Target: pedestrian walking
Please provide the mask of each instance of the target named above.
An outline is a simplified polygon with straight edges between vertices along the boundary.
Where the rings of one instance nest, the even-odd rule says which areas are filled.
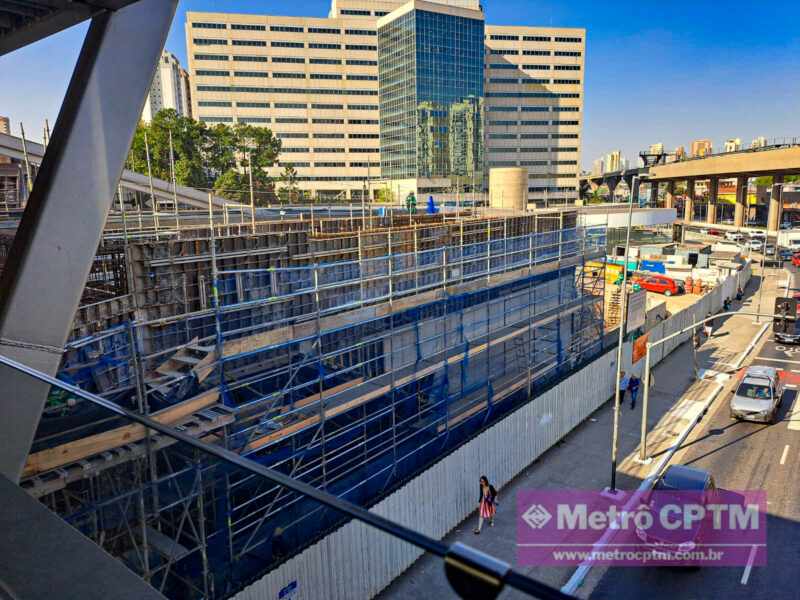
[[[699,348],[702,342],[701,341],[700,331],[699,328],[695,328],[693,332],[693,341],[694,347],[695,349]]]
[[[738,287],[736,295],[736,299],[737,301],[741,301],[743,297],[743,291],[741,287]]]
[[[630,381],[630,377],[627,375],[625,371],[622,371],[620,375],[621,375],[620,384],[620,391],[619,404],[624,403],[625,395],[628,389]]]
[[[478,508],[479,518],[478,527],[474,530],[474,534],[480,534],[484,520],[488,520],[490,526],[494,527],[494,517],[496,513],[497,495],[497,491],[489,482],[487,476],[481,475],[479,482],[479,503]]]
[[[711,336],[713,331],[713,320],[709,320],[705,322],[704,327],[704,332],[706,336],[709,340]],[[707,314],[707,318],[710,318],[712,316],[710,312]]]
[[[629,379],[628,390],[630,393],[631,401],[630,405],[631,411],[635,409],[640,383],[640,379],[636,375],[632,374]]]

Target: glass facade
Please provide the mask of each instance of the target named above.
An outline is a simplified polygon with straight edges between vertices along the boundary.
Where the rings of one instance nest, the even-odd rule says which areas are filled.
[[[484,99],[483,76],[484,20],[413,9],[378,29],[379,92],[382,177],[393,179],[430,178],[449,178],[468,187],[473,180],[478,185],[482,179],[484,159],[483,125]]]

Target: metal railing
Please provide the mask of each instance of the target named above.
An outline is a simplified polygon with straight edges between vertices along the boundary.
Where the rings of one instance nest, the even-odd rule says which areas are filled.
[[[212,458],[254,476],[284,487],[310,499],[349,518],[354,519],[443,559],[446,575],[454,590],[462,597],[494,598],[506,585],[536,598],[564,600],[572,596],[513,570],[509,564],[461,543],[447,544],[373,513],[366,509],[248,459],[221,446],[210,444],[194,437],[180,428],[174,428],[151,418],[126,409],[113,402],[50,376],[7,357],[0,355],[1,364],[91,403],[131,422],[142,426],[152,434],[160,434],[198,452],[207,460]],[[204,554],[203,561],[209,560]]]

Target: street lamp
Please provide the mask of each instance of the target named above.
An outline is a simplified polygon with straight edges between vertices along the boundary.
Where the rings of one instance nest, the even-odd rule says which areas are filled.
[[[619,329],[616,363],[616,373],[615,392],[613,410],[612,452],[611,457],[611,482],[609,490],[612,494],[616,492],[616,481],[618,441],[621,377],[622,352],[627,321],[627,281],[628,261],[632,223],[632,217],[634,201],[634,192],[640,179],[646,178],[646,174],[633,176],[630,193],[625,248],[623,259],[623,269],[622,290],[620,308],[621,313]]]

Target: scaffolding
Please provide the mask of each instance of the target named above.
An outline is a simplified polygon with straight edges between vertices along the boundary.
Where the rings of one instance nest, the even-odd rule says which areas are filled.
[[[369,505],[602,351],[604,270],[594,265],[605,256],[605,228],[582,229],[574,207],[508,214],[480,214],[470,211],[433,215],[384,210],[384,215],[310,212],[256,223],[232,223],[227,215],[207,214],[204,226],[182,217],[179,229],[169,235],[124,210],[112,235],[124,248],[124,294],[81,308],[64,359],[61,377],[351,501]],[[127,430],[117,419],[86,413],[66,398],[54,398],[26,466],[23,486],[169,596],[179,598],[224,598],[341,523],[340,518],[302,497],[247,474],[231,472],[144,430]]]

